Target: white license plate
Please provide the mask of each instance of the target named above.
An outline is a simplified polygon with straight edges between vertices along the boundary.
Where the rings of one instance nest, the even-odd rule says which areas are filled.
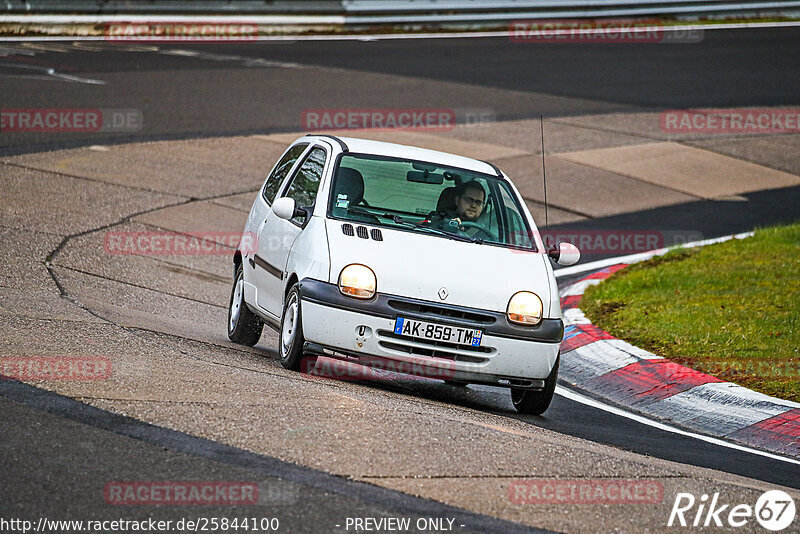
[[[407,337],[449,342],[477,347],[481,346],[483,332],[479,329],[465,328],[444,325],[400,317],[397,317],[393,333]]]

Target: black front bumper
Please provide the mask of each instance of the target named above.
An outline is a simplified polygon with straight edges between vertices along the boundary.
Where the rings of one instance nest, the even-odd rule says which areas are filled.
[[[342,295],[337,285],[311,279],[303,279],[299,285],[301,299],[335,308],[387,318],[392,320],[400,316],[462,327],[479,328],[487,335],[512,339],[551,343],[557,343],[563,340],[564,326],[562,319],[544,319],[536,326],[521,326],[509,322],[505,313],[438,303],[379,293],[370,299],[358,299]]]

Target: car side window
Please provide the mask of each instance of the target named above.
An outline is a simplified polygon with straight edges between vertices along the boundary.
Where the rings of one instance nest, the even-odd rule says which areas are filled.
[[[264,187],[262,194],[265,201],[271,205],[275,198],[280,186],[296,161],[302,154],[309,144],[304,143],[293,146],[286,152],[268,178]]]
[[[528,248],[532,246],[531,239],[526,225],[523,220],[523,216],[519,212],[509,194],[504,187],[500,187],[501,195],[505,209],[507,221],[507,229],[511,238],[507,240],[513,245]]]
[[[300,167],[292,178],[283,196],[293,198],[297,207],[306,207],[314,205],[321,180],[326,159],[326,153],[324,149],[316,146],[305,159]],[[296,217],[291,220],[299,223],[303,221],[302,217]]]

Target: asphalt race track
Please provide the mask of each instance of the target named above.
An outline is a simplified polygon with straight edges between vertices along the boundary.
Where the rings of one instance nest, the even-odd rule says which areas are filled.
[[[728,502],[751,502],[775,486],[800,490],[800,464],[728,448],[651,427],[558,395],[543,418],[516,415],[506,391],[388,375],[378,382],[320,381],[284,371],[275,360],[276,335],[267,329],[255,349],[228,343],[224,329],[230,273],[228,257],[134,259],[103,254],[103,233],[110,229],[241,229],[256,190],[283,147],[302,130],[304,109],[440,108],[487,113],[492,124],[435,133],[366,132],[360,134],[481,156],[508,170],[543,226],[538,116],[546,119],[551,231],[651,231],[707,238],[800,219],[800,134],[679,137],[657,129],[662,110],[693,108],[800,108],[800,28],[781,29],[708,31],[698,44],[515,44],[504,38],[236,43],[0,43],[0,107],[7,109],[68,108],[132,110],[141,120],[113,132],[0,132],[2,263],[8,266],[0,283],[0,356],[81,354],[108,355],[114,363],[114,380],[96,384],[30,383],[0,379],[0,516],[31,519],[185,518],[235,516],[280,517],[280,532],[347,532],[347,517],[451,518],[462,532],[657,530],[664,528],[677,492],[722,493]],[[656,479],[665,492],[658,505],[519,505],[508,501],[509,481],[549,478]],[[103,500],[103,488],[110,480],[249,480],[259,485],[261,499],[252,506],[112,506]],[[651,146],[709,166],[726,165],[729,171],[710,193],[702,184],[674,185],[646,170],[628,171],[612,156],[626,150],[648,150]],[[588,261],[616,255],[608,250],[590,253]]]

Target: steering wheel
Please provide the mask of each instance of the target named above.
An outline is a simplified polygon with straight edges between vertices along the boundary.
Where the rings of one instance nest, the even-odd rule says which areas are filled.
[[[443,229],[451,232],[456,229],[456,228],[462,232],[469,228],[475,228],[485,236],[485,238],[492,239],[497,239],[483,224],[471,221],[463,221],[458,223],[456,219],[452,219],[440,213],[431,212],[426,220],[420,221],[417,225],[433,225],[433,219],[435,218],[439,220],[435,223]]]
[[[491,236],[491,234],[487,228],[483,224],[475,222],[469,221],[464,221],[460,223],[460,227],[464,229],[471,228],[475,228],[481,231],[487,235],[487,236]]]

